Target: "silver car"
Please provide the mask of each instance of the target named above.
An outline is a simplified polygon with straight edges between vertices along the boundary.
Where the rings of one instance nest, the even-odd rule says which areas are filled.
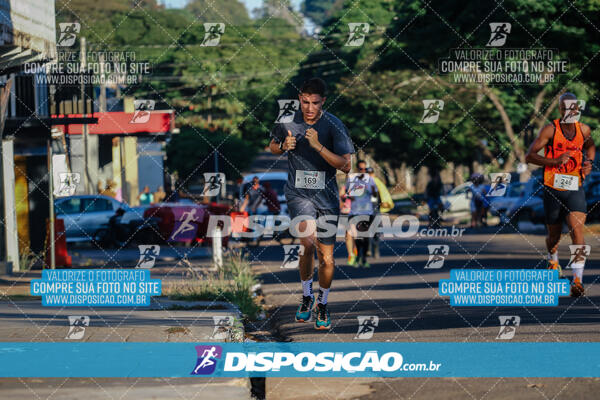
[[[142,221],[145,207],[132,207],[111,197],[102,195],[77,195],[56,199],[54,203],[56,217],[64,220],[67,242],[72,242],[91,241],[95,232],[108,222],[110,217],[114,215],[117,209],[121,208],[126,211],[121,220],[121,223],[128,223],[132,221],[138,220]]]

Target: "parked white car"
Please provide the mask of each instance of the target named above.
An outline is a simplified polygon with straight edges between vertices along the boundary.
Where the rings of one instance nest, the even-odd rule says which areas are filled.
[[[133,221],[143,221],[143,217],[144,209],[148,206],[135,207],[131,207],[111,197],[102,195],[76,195],[67,197],[55,199],[54,204],[56,217],[64,220],[66,236],[67,242],[72,242],[91,241],[96,231],[109,221],[110,217],[114,215],[117,209],[122,208],[125,212],[120,223],[129,223]]]
[[[448,194],[441,196],[441,200],[444,207],[444,212],[449,213],[458,213],[467,211],[470,212],[471,197],[472,195],[470,189],[473,183],[469,181],[463,184],[457,186],[451,190]]]
[[[240,202],[243,202],[245,194],[250,187],[253,177],[258,176],[261,185],[267,182],[269,183],[271,188],[277,193],[277,197],[281,207],[280,214],[287,215],[287,206],[283,188],[288,178],[288,172],[271,171],[273,172],[262,172],[244,175],[239,190],[239,194]],[[267,207],[264,202],[257,208],[257,214],[269,214]]]

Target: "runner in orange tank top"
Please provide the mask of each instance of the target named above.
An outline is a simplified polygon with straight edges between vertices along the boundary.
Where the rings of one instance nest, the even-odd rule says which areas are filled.
[[[526,162],[544,167],[543,187],[544,208],[548,233],[546,240],[548,252],[548,269],[557,269],[562,276],[557,252],[563,224],[567,220],[573,245],[574,254],[569,264],[573,270],[573,276],[571,288],[571,297],[583,296],[583,272],[586,256],[582,250],[585,245],[583,230],[586,218],[587,208],[583,183],[585,176],[591,174],[595,153],[595,146],[589,126],[578,122],[583,106],[574,94],[567,92],[560,96],[559,103],[560,118],[543,127],[527,152]],[[544,148],[544,156],[537,154]]]

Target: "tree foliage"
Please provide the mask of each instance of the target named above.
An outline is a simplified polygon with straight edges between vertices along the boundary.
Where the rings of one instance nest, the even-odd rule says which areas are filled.
[[[250,22],[247,10],[241,2],[237,0],[221,0],[217,1],[211,0],[192,0],[186,5],[185,9],[193,14],[197,18],[204,22],[218,22],[235,25],[242,25],[247,24]]]
[[[451,161],[466,164],[473,160],[494,164],[495,168],[512,170],[518,161],[523,162],[530,130],[536,130],[556,116],[556,98],[566,89],[589,101],[584,120],[593,127],[599,125],[595,115],[598,84],[594,77],[598,69],[600,12],[598,2],[589,0],[570,6],[558,0],[512,0],[504,2],[500,8],[493,0],[473,2],[464,0],[429,2],[413,1],[364,1],[348,2],[323,26],[325,52],[311,56],[343,61],[344,68],[329,81],[335,83],[328,104],[348,125],[358,146],[375,156],[377,160],[393,163],[408,162],[413,166],[444,164]],[[569,71],[549,83],[525,85],[454,84],[438,71],[438,61],[448,57],[452,48],[483,48],[490,37],[490,22],[510,22],[512,27],[506,48],[556,48],[558,57],[569,60]],[[355,48],[342,45],[348,34],[347,22],[369,22],[370,29],[363,46]],[[421,124],[425,99],[441,99],[446,104],[436,124]]]
[[[343,7],[344,0],[304,0],[301,4],[301,11],[316,24],[322,27],[330,17],[337,11]]]
[[[217,152],[219,172],[224,172],[229,180],[240,177],[243,170],[249,166],[253,159],[247,155],[256,153],[257,149],[247,142],[240,138],[219,130],[209,131],[187,126],[182,128],[180,133],[174,136],[168,144],[166,149],[168,165],[171,172],[177,172],[185,184],[202,180],[202,172],[215,172],[215,151]]]
[[[125,0],[110,0],[105,4],[99,2],[91,12],[82,0],[74,0],[63,8],[57,8],[57,21],[77,21],[81,23],[81,36],[87,37],[88,50],[133,51],[138,61],[150,61],[153,73],[140,84],[123,87],[121,93],[125,95],[156,100],[156,109],[175,109],[176,121],[183,131],[188,128],[200,135],[226,137],[223,147],[235,137],[244,141],[244,149],[255,149],[268,143],[268,135],[273,123],[281,89],[296,72],[299,66],[314,45],[311,40],[298,34],[295,26],[282,19],[271,16],[256,20],[227,17],[226,20],[235,20],[241,24],[226,24],[218,46],[210,47],[200,46],[206,33],[202,18],[187,10],[128,7]],[[218,14],[227,15],[223,7],[239,2],[220,2],[208,1],[207,7]],[[245,160],[250,160],[251,152],[245,152]],[[175,162],[171,157],[168,164]],[[202,2],[194,2],[196,7]]]
[[[134,51],[138,59],[150,60],[153,74],[140,85],[123,88],[123,94],[155,99],[161,108],[175,108],[178,124],[206,135],[239,140],[249,149],[261,148],[269,142],[268,134],[278,113],[277,99],[295,99],[301,84],[307,77],[320,76],[330,85],[325,107],[345,122],[357,147],[382,162],[397,166],[405,162],[416,168],[423,166],[443,166],[450,162],[468,164],[474,160],[491,164],[493,168],[511,170],[523,157],[532,134],[556,116],[556,98],[566,89],[587,100],[583,121],[591,125],[597,140],[598,82],[596,77],[600,61],[600,2],[593,0],[583,0],[572,4],[557,0],[505,0],[500,7],[494,0],[462,0],[423,2],[416,0],[360,0],[350,1],[306,0],[303,5],[306,14],[319,13],[323,27],[317,37],[309,38],[298,33],[293,12],[282,16],[272,12],[278,3],[287,10],[290,3],[268,0],[263,8],[272,10],[258,19],[251,20],[241,14],[238,0],[218,2],[196,0],[185,10],[164,10],[150,0],[138,3],[133,9],[127,0],[108,0],[91,4],[82,0],[58,0],[57,21],[79,21],[91,48]],[[551,82],[525,85],[457,84],[438,72],[438,62],[454,48],[484,48],[489,38],[491,22],[509,22],[512,26],[505,48],[557,48],[556,56],[569,61],[569,71]],[[206,34],[202,23],[210,10],[235,23],[227,23],[218,47],[199,46]],[[425,99],[443,99],[444,107],[437,124],[421,124]],[[368,23],[369,29],[362,46],[348,46],[349,23]]]

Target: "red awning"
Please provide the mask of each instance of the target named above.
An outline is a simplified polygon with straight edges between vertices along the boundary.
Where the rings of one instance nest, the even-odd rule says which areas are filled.
[[[88,134],[125,135],[156,135],[165,134],[172,131],[174,124],[175,115],[172,109],[167,111],[151,111],[149,115],[137,115],[134,120],[134,113],[118,112],[96,112],[92,115],[98,119],[98,124],[88,124]],[[67,126],[63,125],[56,125],[55,127],[68,134],[76,135],[82,134],[83,128],[83,124],[72,124]],[[68,115],[52,115],[53,118],[67,117],[71,118],[83,116],[80,114],[70,114]]]

